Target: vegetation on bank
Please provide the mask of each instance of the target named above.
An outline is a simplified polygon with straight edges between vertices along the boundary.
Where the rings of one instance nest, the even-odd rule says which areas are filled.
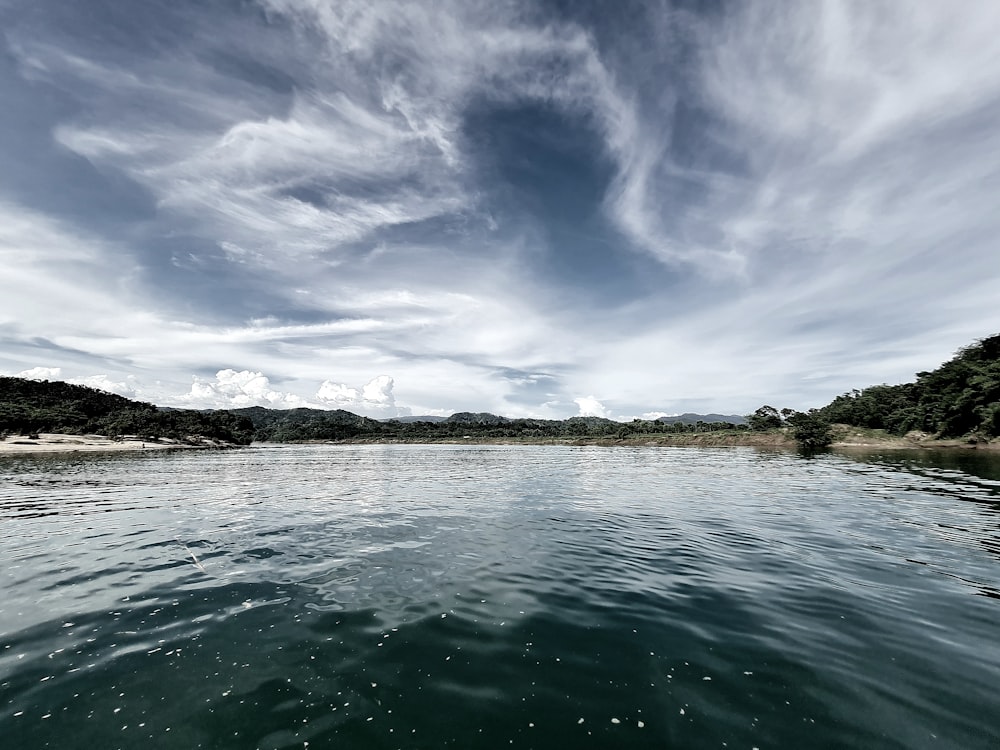
[[[804,413],[764,405],[747,418],[752,430],[763,430],[790,427],[795,438],[801,446],[812,449],[828,446],[835,436],[830,427],[834,424],[884,431],[889,435],[900,436],[917,433],[942,440],[962,439],[968,444],[987,443],[1000,436],[1000,334],[980,340],[959,350],[955,357],[934,370],[917,373],[915,382],[891,386],[883,384],[843,394],[824,407]]]
[[[166,438],[182,441],[208,438],[238,445],[250,444],[254,435],[254,427],[249,419],[227,411],[210,411],[159,409],[152,404],[136,401],[89,387],[60,382],[37,381],[0,376],[0,434],[33,434],[44,432],[79,434],[96,434],[114,437],[134,435],[151,439]]]
[[[917,373],[915,382],[892,386],[880,385],[843,394],[820,411],[828,421],[885,430],[891,434],[902,435],[912,431],[931,433],[943,438],[969,437],[986,440],[1000,436],[1000,334],[980,340],[959,350],[955,357],[933,371]]]
[[[255,407],[234,412],[249,417],[255,424],[257,441],[293,442],[312,440],[365,440],[393,442],[427,442],[461,440],[501,440],[626,439],[636,436],[679,434],[699,434],[712,432],[746,430],[747,426],[728,422],[711,422],[697,421],[691,424],[641,419],[627,424],[599,417],[575,417],[564,420],[552,420],[503,417],[487,413],[460,412],[440,421],[373,420],[341,410],[325,411],[302,409],[278,411]]]
[[[514,419],[483,413],[461,412],[439,421],[376,420],[341,410],[300,409],[278,410],[257,407],[220,411],[159,409],[153,405],[79,385],[0,377],[0,433],[21,434],[45,432],[88,433],[112,436],[132,435],[181,439],[198,436],[244,445],[252,441],[275,442],[336,441],[340,440],[418,442],[460,440],[629,439],[635,437],[717,434],[748,431],[747,425],[724,421],[705,421],[688,414],[671,420],[636,420],[628,424],[597,417],[574,417],[566,420]]]
[[[1000,334],[961,349],[955,357],[934,371],[918,373],[916,382],[893,386],[881,385],[840,395],[826,406],[806,412],[763,406],[744,418],[689,415],[624,423],[598,417],[574,417],[566,420],[514,419],[483,413],[460,412],[442,420],[376,420],[341,410],[330,411],[309,409],[274,410],[261,407],[210,411],[164,409],[84,386],[0,377],[0,432],[21,434],[41,432],[93,433],[110,436],[129,435],[182,439],[204,437],[242,445],[254,441],[283,442],[328,441],[402,442],[475,441],[620,441],[680,444],[781,444],[790,436],[804,449],[815,450],[829,446],[835,437],[834,423],[901,436],[914,431],[940,438],[961,438],[968,442],[987,442],[1000,435]]]

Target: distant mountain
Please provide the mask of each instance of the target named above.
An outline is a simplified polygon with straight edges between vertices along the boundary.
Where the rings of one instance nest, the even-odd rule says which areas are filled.
[[[508,418],[488,413],[459,412],[451,415],[442,421],[452,424],[500,425],[512,421]]]
[[[343,410],[322,410],[306,408],[279,410],[256,406],[233,410],[232,413],[248,418],[255,428],[255,440],[280,442],[310,440],[347,439],[367,434],[377,434],[383,424],[377,420],[362,416]]]
[[[470,437],[503,438],[625,437],[640,433],[660,434],[710,430],[709,425],[744,424],[739,416],[686,414],[675,417],[665,417],[644,426],[593,416],[578,416],[563,420],[506,417],[484,412],[458,412],[446,418],[428,415],[379,420],[344,411],[303,408],[277,410],[258,406],[228,410],[159,409],[155,406],[87,387],[58,382],[41,382],[6,377],[0,378],[0,433],[69,432],[121,435],[129,434],[184,438],[191,436],[213,437],[233,443],[247,443],[252,440],[274,442],[365,440],[400,440],[412,442]]]
[[[622,423],[604,417],[588,416],[574,416],[565,420],[566,424],[573,425],[581,425],[589,428],[600,427],[620,427]]]
[[[421,415],[417,416],[405,416],[389,418],[381,421],[388,422],[411,423],[423,422],[430,423],[439,423],[445,421],[446,417],[430,415]]]
[[[657,421],[673,424],[679,422],[686,425],[693,425],[700,421],[706,423],[728,423],[740,425],[746,423],[745,417],[738,415],[702,414],[690,413],[685,413],[677,416],[666,416],[658,418]]]

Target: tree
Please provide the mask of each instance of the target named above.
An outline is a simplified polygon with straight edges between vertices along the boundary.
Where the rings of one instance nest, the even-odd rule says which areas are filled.
[[[747,422],[753,431],[763,431],[780,428],[784,423],[780,413],[773,406],[765,405],[756,410],[753,414],[746,415]]]
[[[793,436],[801,448],[811,451],[828,447],[833,442],[833,437],[830,423],[816,410],[812,409],[808,413],[794,412],[788,417],[788,422],[793,428]]]

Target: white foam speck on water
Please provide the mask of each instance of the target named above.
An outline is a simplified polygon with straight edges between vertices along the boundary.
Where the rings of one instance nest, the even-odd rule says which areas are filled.
[[[612,718],[611,721],[612,724],[620,724],[620,720],[617,718]]]
[[[638,722],[637,720],[637,725],[640,729],[645,727],[645,725],[643,721],[639,720]]]

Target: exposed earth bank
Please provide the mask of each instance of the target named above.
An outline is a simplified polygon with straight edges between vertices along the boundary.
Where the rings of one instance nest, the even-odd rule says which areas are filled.
[[[764,432],[722,431],[697,433],[629,435],[623,438],[607,437],[527,438],[483,438],[473,436],[435,440],[404,441],[379,438],[358,438],[340,441],[313,441],[317,444],[394,444],[411,442],[433,444],[545,445],[667,447],[750,447],[796,449],[797,445],[789,429],[781,429]],[[152,451],[160,450],[237,448],[242,446],[206,438],[192,437],[184,441],[167,439],[151,440],[132,435],[113,439],[105,436],[42,433],[35,436],[10,436],[0,441],[0,455],[39,453]],[[989,440],[973,437],[959,439],[941,440],[924,433],[911,433],[901,437],[888,434],[884,431],[835,424],[832,448],[848,450],[889,449],[967,449],[1000,451],[1000,439]]]
[[[114,439],[99,435],[76,435],[53,433],[41,433],[28,436],[10,436],[0,441],[0,454],[98,452],[148,451],[164,450],[223,448],[238,447],[232,444],[206,438],[194,437],[181,441],[163,438],[156,440],[146,439],[136,436],[126,436]]]

